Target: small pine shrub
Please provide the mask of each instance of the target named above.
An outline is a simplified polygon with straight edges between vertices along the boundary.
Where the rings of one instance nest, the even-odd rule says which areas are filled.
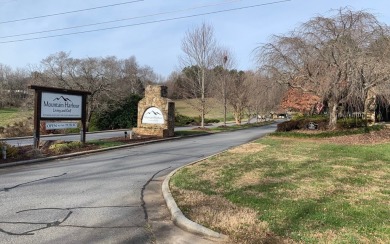
[[[207,119],[206,117],[205,122],[206,123],[218,123],[221,121],[218,119]]]
[[[175,118],[175,126],[179,126],[194,125],[200,125],[201,123],[201,117],[191,117],[176,113]],[[204,124],[213,123],[217,123],[221,121],[218,119],[211,119],[205,118],[204,122],[206,123]]]
[[[195,119],[188,116],[183,115],[178,113],[176,113],[175,118],[175,126],[185,126],[191,124],[195,122]]]

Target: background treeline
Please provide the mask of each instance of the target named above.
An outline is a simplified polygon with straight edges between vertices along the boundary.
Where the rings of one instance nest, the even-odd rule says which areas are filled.
[[[138,101],[143,95],[145,86],[149,84],[158,83],[161,78],[153,72],[151,68],[147,66],[140,66],[134,56],[127,59],[119,59],[113,56],[102,58],[86,58],[80,59],[72,58],[69,53],[61,52],[49,56],[41,61],[40,65],[23,70],[15,70],[5,65],[0,65],[0,108],[13,107],[17,107],[31,109],[33,105],[33,92],[27,88],[30,85],[37,85],[87,91],[92,92],[88,98],[87,113],[87,123],[89,127],[93,127],[97,129],[111,129],[129,127],[136,125],[136,120],[132,114],[136,114],[136,105]],[[122,110],[130,105],[127,118]]]

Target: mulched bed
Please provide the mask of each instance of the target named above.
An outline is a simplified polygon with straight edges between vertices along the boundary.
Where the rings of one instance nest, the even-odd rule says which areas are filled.
[[[386,128],[379,131],[373,131],[369,133],[352,135],[346,136],[341,136],[321,139],[321,140],[333,143],[339,144],[358,145],[377,144],[386,143],[390,143],[390,128]]]
[[[379,131],[372,131],[368,133],[351,135],[342,136],[338,136],[326,138],[301,138],[298,140],[309,141],[316,141],[327,142],[335,144],[358,145],[380,144],[383,143],[390,143],[390,127],[386,127]],[[320,130],[296,130],[300,133],[311,134],[318,134],[324,132]]]

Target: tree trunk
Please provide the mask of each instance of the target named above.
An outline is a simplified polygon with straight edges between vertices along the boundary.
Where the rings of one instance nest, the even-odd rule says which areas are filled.
[[[236,108],[234,113],[235,121],[237,125],[241,125],[242,115],[242,110],[238,108]]]
[[[331,130],[335,130],[337,126],[337,113],[338,103],[333,101],[329,103],[329,129]]]
[[[205,110],[205,71],[203,66],[201,72],[202,72],[201,81],[201,128],[204,128]]]
[[[375,122],[375,118],[376,100],[376,95],[372,91],[368,91],[366,96],[364,97],[366,98],[364,104],[364,112],[365,118],[368,123],[373,123]]]
[[[241,116],[236,116],[235,120],[237,125],[241,125]]]

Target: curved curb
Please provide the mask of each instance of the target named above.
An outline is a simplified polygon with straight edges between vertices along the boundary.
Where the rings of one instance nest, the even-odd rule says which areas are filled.
[[[178,168],[171,172],[164,180],[162,186],[162,192],[167,206],[171,214],[171,218],[174,223],[181,228],[192,233],[220,239],[224,241],[230,240],[228,236],[214,231],[203,226],[186,218],[178,207],[172,195],[169,187],[169,183],[170,179],[176,172],[185,167],[199,162],[204,160],[208,158],[222,153],[226,151],[225,149],[224,151],[214,154],[191,163]]]
[[[176,169],[169,174],[164,180],[162,186],[162,192],[167,206],[171,214],[171,218],[174,223],[181,228],[192,233],[204,235],[209,237],[218,238],[224,241],[229,241],[229,236],[216,232],[186,218],[178,207],[172,195],[169,187],[169,183],[170,179],[176,172],[185,167],[195,164],[204,160],[221,154],[233,148],[237,147],[242,145],[237,145],[224,150],[201,159],[192,162],[188,164],[182,166]],[[257,138],[246,143],[251,143],[258,140],[260,138]]]
[[[131,131],[131,129],[118,129],[116,130],[106,130],[100,131],[86,132],[86,134],[96,134],[110,132],[116,132],[127,131]],[[71,136],[80,135],[80,133],[70,133],[66,134],[47,134],[39,136],[42,138],[48,137],[65,136]],[[20,136],[18,137],[4,138],[0,138],[0,141],[15,140],[29,139],[33,139],[35,137],[33,136]]]

